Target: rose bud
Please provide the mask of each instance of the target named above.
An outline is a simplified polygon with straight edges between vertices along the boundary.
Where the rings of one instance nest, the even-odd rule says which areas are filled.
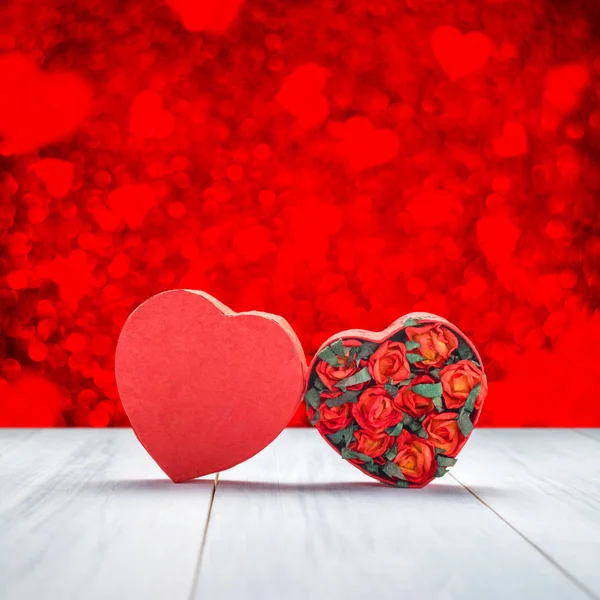
[[[362,429],[375,433],[381,432],[387,428],[396,425],[402,420],[403,416],[402,412],[395,407],[394,402],[389,394],[383,386],[376,386],[365,389],[360,395],[357,403],[353,405],[352,410],[353,417]]]
[[[370,374],[377,383],[384,384],[391,382],[395,384],[405,380],[410,374],[410,366],[406,356],[406,347],[401,342],[392,342],[388,340],[381,344],[377,350],[370,356],[368,366]]]
[[[440,323],[436,323],[418,327],[407,327],[406,330],[407,339],[420,344],[419,348],[412,351],[419,354],[425,359],[415,364],[433,368],[442,366],[448,359],[454,350],[458,349],[458,339],[452,332],[445,328]]]
[[[462,360],[454,364],[448,366],[441,370],[440,375],[440,381],[442,385],[443,395],[446,406],[451,409],[460,409],[465,403],[470,393],[477,384],[481,382],[481,387],[474,406],[477,411],[480,408],[487,394],[487,381],[480,368],[473,362],[469,360]]]
[[[427,440],[421,438],[404,429],[398,437],[397,442],[398,453],[393,461],[400,469],[407,481],[418,486],[424,485],[434,477],[437,467],[436,455],[434,446]]]

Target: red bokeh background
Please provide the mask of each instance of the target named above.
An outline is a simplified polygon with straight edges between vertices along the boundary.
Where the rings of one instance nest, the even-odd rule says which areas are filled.
[[[491,390],[480,423],[495,426],[600,426],[600,403],[596,403],[600,345],[598,195],[600,188],[600,9],[596,0],[327,0],[321,1],[247,0],[21,0],[3,5],[0,23],[0,426],[126,426],[113,374],[113,350],[122,324],[135,305],[158,291],[178,287],[204,289],[236,310],[258,309],[282,314],[296,330],[309,357],[328,336],[344,328],[381,329],[406,312],[419,309],[443,315],[465,331],[481,350]]]

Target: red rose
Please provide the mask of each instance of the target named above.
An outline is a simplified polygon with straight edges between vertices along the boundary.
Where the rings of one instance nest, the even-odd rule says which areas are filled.
[[[388,340],[381,344],[377,350],[373,353],[369,359],[368,367],[371,375],[376,382],[381,384],[385,384],[391,381],[395,384],[405,380],[410,374],[410,366],[406,356],[406,347],[401,342],[392,342]]]
[[[334,433],[347,427],[352,420],[351,405],[348,403],[330,408],[324,403],[319,406],[319,412],[320,416],[318,421],[315,425],[319,432],[325,435]],[[309,418],[314,419],[315,410],[309,406]]]
[[[383,432],[379,433],[375,433],[359,430],[354,433],[355,438],[349,446],[350,449],[368,456],[383,464],[385,461],[381,457],[389,450],[393,443],[394,438]]]
[[[428,441],[417,436],[404,429],[398,437],[397,442],[398,453],[393,461],[401,470],[406,480],[412,484],[419,487],[423,486],[434,478],[437,467],[436,455],[434,446]]]
[[[398,424],[402,420],[403,414],[394,405],[393,400],[383,386],[375,386],[365,389],[360,395],[357,403],[352,406],[352,415],[362,429],[375,433],[381,432],[388,427]]]
[[[436,323],[418,327],[406,327],[407,340],[418,342],[421,346],[413,351],[424,357],[424,360],[417,363],[428,367],[441,367],[448,359],[453,351],[458,348],[458,339],[451,331],[444,327],[440,323]]]
[[[448,366],[441,370],[440,375],[440,381],[442,385],[443,395],[444,400],[447,407],[453,409],[461,409],[473,388],[479,383],[481,383],[481,388],[475,403],[475,409],[478,410],[481,406],[487,394],[487,381],[481,370],[476,364],[469,360],[462,360],[454,364]]]
[[[428,438],[434,446],[443,450],[445,455],[453,457],[458,453],[466,441],[465,437],[459,429],[455,413],[448,412],[428,415],[423,422],[423,427],[428,435]]]
[[[324,361],[317,361],[316,371],[320,379],[327,388],[332,391],[337,391],[336,384],[358,372],[362,368],[354,361],[348,366],[350,348],[361,345],[360,341],[348,340],[344,342],[344,348],[348,350],[343,357],[337,356],[340,366],[335,367]]]
[[[420,384],[434,384],[435,380],[427,375],[423,374],[416,377],[412,380],[411,385],[400,388],[399,392],[394,401],[397,408],[407,413],[413,418],[417,418],[429,412],[434,409],[434,405],[432,399],[424,397],[414,392],[413,386]]]

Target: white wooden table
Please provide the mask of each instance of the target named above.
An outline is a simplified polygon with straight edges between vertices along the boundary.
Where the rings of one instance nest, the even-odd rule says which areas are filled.
[[[0,600],[53,599],[138,599],[381,600],[406,598],[433,599],[559,599],[600,598],[600,430],[477,430],[450,475],[421,490],[392,489],[377,484],[338,457],[313,430],[286,430],[272,445],[250,461],[222,474],[179,485],[171,484],[137,442],[130,430],[0,430]]]

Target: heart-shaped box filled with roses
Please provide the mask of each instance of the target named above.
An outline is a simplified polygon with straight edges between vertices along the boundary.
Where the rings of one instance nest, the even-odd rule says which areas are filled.
[[[465,335],[442,317],[424,313],[412,313],[399,319],[382,332],[351,330],[338,333],[323,344],[311,363],[305,396],[309,418],[324,438],[342,457],[367,474],[384,483],[401,487],[422,487],[437,477],[443,476],[456,460],[479,418],[487,390],[487,382],[478,352]]]

